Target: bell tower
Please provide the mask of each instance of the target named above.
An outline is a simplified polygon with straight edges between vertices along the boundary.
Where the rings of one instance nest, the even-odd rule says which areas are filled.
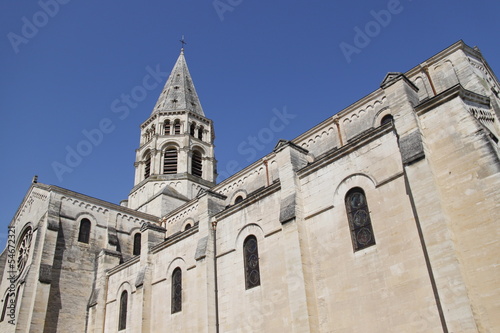
[[[139,147],[136,151],[134,186],[129,195],[127,207],[158,216],[162,216],[195,197],[201,190],[214,186],[217,177],[213,143],[215,138],[212,121],[205,117],[184,57],[184,48],[181,48],[180,54],[150,116],[140,127],[141,131]]]

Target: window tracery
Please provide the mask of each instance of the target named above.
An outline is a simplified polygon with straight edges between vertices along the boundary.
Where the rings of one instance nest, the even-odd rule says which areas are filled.
[[[243,246],[244,258],[245,280],[246,290],[260,285],[260,276],[259,261],[257,240],[255,236],[251,235],[245,239]]]
[[[32,228],[28,227],[23,233],[18,244],[17,251],[17,269],[20,274],[25,268],[28,261],[30,252],[33,234]]]
[[[354,250],[356,251],[370,246],[375,244],[375,240],[372,227],[367,201],[364,191],[360,188],[353,188],[347,193],[345,202]]]

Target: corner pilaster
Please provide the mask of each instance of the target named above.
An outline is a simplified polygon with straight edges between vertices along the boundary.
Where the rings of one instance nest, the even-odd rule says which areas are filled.
[[[208,190],[206,190],[198,195],[198,211],[201,212],[199,219],[199,238],[195,256],[197,263],[197,269],[200,269],[200,275],[204,278],[197,286],[199,295],[207,295],[199,298],[201,303],[204,298],[206,303],[198,304],[198,308],[200,313],[200,318],[206,318],[206,332],[213,333],[218,332],[218,308],[216,277],[216,246],[214,246],[216,241],[216,221],[213,225],[214,220],[213,216],[224,209],[224,201],[227,196]]]
[[[108,281],[107,273],[109,269],[119,265],[121,258],[121,253],[113,250],[106,249],[102,249],[97,256],[96,275],[93,290],[88,305],[88,311],[89,313],[87,323],[87,332],[92,333],[102,332],[102,328],[105,327],[105,321]]]
[[[285,260],[287,281],[298,280],[303,282],[288,287],[288,296],[294,332],[314,332],[319,331],[318,315],[317,309],[315,308],[316,296],[313,283],[304,283],[312,280],[310,248],[304,218],[300,182],[296,172],[307,165],[307,150],[289,141],[280,140],[274,150],[276,157],[281,187],[280,211],[279,220],[282,225]]]
[[[414,108],[419,102],[418,89],[403,73],[388,73],[380,86],[385,92],[390,110],[394,120],[394,125],[399,136],[399,143],[403,164],[406,165],[413,163],[425,157],[424,148],[422,142],[422,136],[419,129],[418,120]]]

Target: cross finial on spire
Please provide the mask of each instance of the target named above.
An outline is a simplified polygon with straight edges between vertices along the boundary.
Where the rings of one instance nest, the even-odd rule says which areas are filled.
[[[188,44],[185,42],[184,35],[182,35],[182,37],[180,41],[181,43],[181,51],[185,50],[184,49],[184,45]]]

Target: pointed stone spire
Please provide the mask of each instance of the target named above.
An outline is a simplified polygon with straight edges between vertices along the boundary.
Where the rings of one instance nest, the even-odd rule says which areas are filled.
[[[184,48],[181,48],[181,52],[166,83],[162,92],[154,108],[152,113],[159,111],[190,111],[200,115],[205,116],[198,97],[190,74],[186,62],[184,55]]]

